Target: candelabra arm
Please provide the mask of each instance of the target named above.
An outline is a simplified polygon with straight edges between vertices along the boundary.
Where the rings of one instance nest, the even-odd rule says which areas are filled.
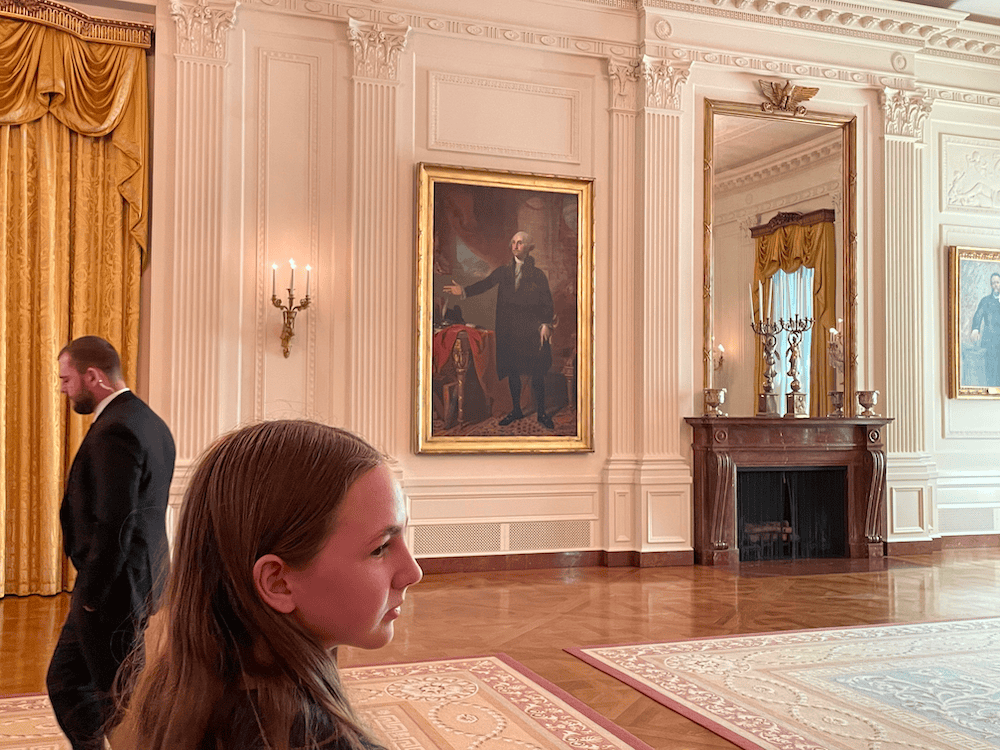
[[[281,310],[283,317],[283,324],[281,334],[281,339],[283,354],[285,358],[289,357],[291,340],[294,336],[294,329],[295,319],[299,311],[303,310],[309,307],[311,300],[309,296],[302,298],[297,306],[295,302],[292,290],[288,289],[288,305],[284,304],[276,295],[272,295],[272,304]]]

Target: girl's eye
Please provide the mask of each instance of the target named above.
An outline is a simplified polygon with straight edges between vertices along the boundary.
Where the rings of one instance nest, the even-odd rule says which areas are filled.
[[[379,557],[383,555],[389,545],[389,540],[384,543],[377,548],[371,553],[373,557]]]

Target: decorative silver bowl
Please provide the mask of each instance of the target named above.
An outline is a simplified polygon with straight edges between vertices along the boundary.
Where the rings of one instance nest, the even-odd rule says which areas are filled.
[[[860,390],[856,392],[859,404],[863,410],[860,415],[863,417],[874,417],[879,415],[874,413],[873,408],[877,403],[879,392],[878,390]]]
[[[704,416],[723,416],[720,406],[725,402],[726,388],[704,388],[704,395],[705,411]]]

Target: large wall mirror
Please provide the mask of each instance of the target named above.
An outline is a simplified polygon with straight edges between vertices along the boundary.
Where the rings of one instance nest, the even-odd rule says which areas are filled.
[[[798,374],[808,417],[827,417],[834,409],[829,391],[844,392],[844,414],[850,417],[856,380],[856,174],[855,117],[802,111],[777,111],[772,106],[705,100],[704,200],[704,388],[726,388],[724,411],[731,416],[750,416],[759,413],[764,370],[761,338],[751,329],[751,321],[770,311],[773,319],[797,315],[815,318],[811,328],[801,336]],[[784,415],[790,383],[787,333],[778,336],[775,387],[780,414]]]

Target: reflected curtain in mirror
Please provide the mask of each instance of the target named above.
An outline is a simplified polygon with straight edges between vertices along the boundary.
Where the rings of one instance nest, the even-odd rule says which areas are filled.
[[[804,266],[813,270],[812,296],[812,315],[815,319],[809,360],[810,374],[809,399],[811,416],[822,416],[826,413],[827,391],[832,390],[833,370],[826,366],[825,337],[816,333],[836,326],[836,278],[835,213],[831,208],[804,213],[778,213],[769,223],[751,228],[751,236],[755,241],[754,288],[763,288],[763,300],[773,300],[772,282],[774,274],[780,271],[791,275]],[[758,336],[756,344],[755,369],[755,383],[763,382],[762,346]],[[772,312],[773,317],[794,314],[794,310]],[[760,315],[758,299],[753,299],[755,314]],[[800,314],[808,315],[809,311],[799,310]]]
[[[70,339],[86,334],[105,336],[120,352],[126,382],[135,386],[138,343],[140,273],[147,241],[148,89],[145,50],[141,45],[90,41],[51,25],[61,13],[81,27],[113,37],[98,19],[82,25],[78,14],[60,6],[37,3],[0,16],[0,267],[0,334],[2,338],[0,416],[0,469],[3,491],[0,501],[0,595],[52,594],[71,588],[75,575],[62,551],[58,515],[66,471],[91,418],[73,415],[59,389],[57,354]],[[44,12],[47,25],[9,16]]]

